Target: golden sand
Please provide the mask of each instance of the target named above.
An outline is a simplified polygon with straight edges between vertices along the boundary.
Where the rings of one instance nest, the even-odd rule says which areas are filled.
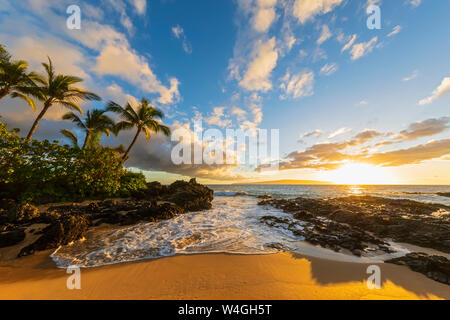
[[[421,274],[413,272],[405,267],[387,264],[379,264],[382,272],[382,288],[369,290],[366,284],[367,277],[366,270],[368,265],[355,263],[339,262],[284,253],[269,255],[241,255],[213,254],[176,256],[155,260],[121,264],[81,270],[81,290],[70,290],[65,286],[69,276],[64,269],[57,269],[46,252],[38,255],[0,263],[0,299],[440,299],[450,299],[450,287],[431,280]]]

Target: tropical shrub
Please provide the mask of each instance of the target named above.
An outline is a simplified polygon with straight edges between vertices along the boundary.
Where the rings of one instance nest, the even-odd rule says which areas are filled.
[[[134,190],[145,187],[145,178],[141,175],[126,171],[123,167],[120,154],[109,148],[89,148],[84,150],[66,145],[62,146],[56,141],[51,142],[47,140],[42,141],[34,140],[28,145],[25,138],[20,138],[15,131],[9,131],[5,124],[0,122],[0,199],[15,199],[21,202],[42,203],[79,200],[77,199],[111,197],[129,193]]]

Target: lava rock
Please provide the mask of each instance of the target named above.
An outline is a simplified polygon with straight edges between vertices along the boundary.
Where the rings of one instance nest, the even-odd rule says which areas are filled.
[[[23,229],[19,229],[15,230],[6,232],[1,232],[0,235],[0,248],[2,248],[15,245],[19,243],[25,239],[25,233]]]
[[[442,283],[450,285],[450,260],[442,256],[430,255],[425,253],[417,252],[409,253],[402,257],[391,259],[384,262],[389,263],[400,265],[404,265],[409,266],[411,270],[421,273],[434,280]]]
[[[87,217],[80,215],[64,215],[59,219],[55,220],[47,227],[41,231],[42,235],[35,242],[21,250],[19,257],[31,254],[37,251],[56,248],[61,245],[66,245],[73,241],[83,238],[88,228],[89,224]]]
[[[34,206],[27,203],[24,204],[16,205],[10,208],[8,212],[8,217],[11,222],[25,222],[39,217],[39,210]]]

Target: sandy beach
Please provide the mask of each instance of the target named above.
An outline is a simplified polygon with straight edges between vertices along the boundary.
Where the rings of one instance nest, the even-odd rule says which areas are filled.
[[[49,256],[49,252],[42,252],[37,255],[0,263],[0,299],[450,299],[449,287],[429,279],[424,275],[411,271],[406,267],[387,264],[380,264],[382,279],[382,288],[369,290],[366,285],[367,273],[367,264],[334,261],[285,253],[266,255],[234,255],[224,254],[180,255],[172,257],[86,269],[81,269],[81,290],[68,290],[66,286],[68,276],[65,269],[57,269]]]

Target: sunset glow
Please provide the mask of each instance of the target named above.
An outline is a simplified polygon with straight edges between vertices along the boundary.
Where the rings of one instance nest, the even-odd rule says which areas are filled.
[[[385,184],[396,184],[398,181],[393,173],[391,169],[362,163],[348,163],[336,170],[325,172],[321,175],[322,179],[329,181],[335,184],[358,185]]]

